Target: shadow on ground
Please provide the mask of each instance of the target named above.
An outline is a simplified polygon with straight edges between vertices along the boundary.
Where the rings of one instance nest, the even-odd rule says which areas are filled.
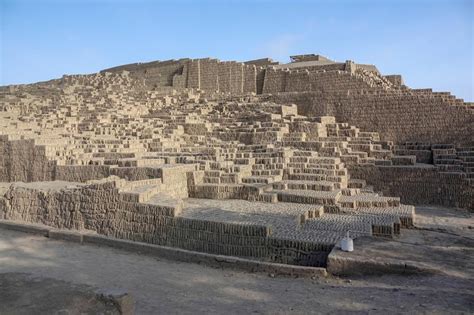
[[[120,312],[113,302],[104,298],[97,290],[87,285],[73,284],[64,281],[48,278],[37,277],[23,273],[4,273],[0,275],[0,295],[1,299],[0,308],[0,314],[66,314],[70,315],[81,314],[105,314],[109,315],[120,314]]]

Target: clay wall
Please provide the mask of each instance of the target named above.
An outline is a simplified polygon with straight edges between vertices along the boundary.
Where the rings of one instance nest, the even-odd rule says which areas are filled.
[[[239,94],[246,93],[257,92],[258,88],[257,80],[260,80],[263,85],[264,69],[259,69],[259,74],[257,74],[257,68],[253,63],[247,64],[231,61],[222,62],[216,59],[205,58],[192,60],[186,59],[126,65],[104,70],[102,72],[130,71],[132,77],[143,81],[151,88],[169,86],[177,89],[192,88],[199,89],[211,92],[218,91],[226,93]]]
[[[188,69],[186,87],[188,88],[192,88],[199,89],[200,87],[200,60],[198,59],[196,60],[190,60],[188,63],[187,71]]]
[[[258,67],[263,66],[261,67],[272,65],[277,65],[278,63],[279,62],[274,62],[272,59],[268,58],[260,58],[262,59],[251,60],[244,62],[244,64],[249,65],[254,65]]]
[[[263,87],[262,93],[267,94],[271,94],[286,91],[286,83],[289,71],[287,70],[283,70],[271,68],[267,68],[265,72]]]
[[[265,79],[266,69],[262,67],[258,67],[260,68],[257,68],[256,81],[257,94],[262,94],[263,92],[263,88]]]
[[[7,182],[9,178],[9,176],[7,172],[7,168],[6,165],[8,157],[6,156],[6,152],[5,148],[6,144],[4,140],[2,140],[2,136],[0,136],[0,182],[4,181]]]
[[[114,72],[129,71],[132,77],[140,80],[144,80],[146,85],[152,88],[154,87],[173,86],[174,76],[182,73],[184,65],[187,63],[187,59],[178,60],[158,61],[146,63],[140,63],[125,65],[103,70],[100,72]]]
[[[172,64],[166,65],[159,67],[146,69],[144,74],[145,82],[148,84],[152,84],[158,86],[172,86],[173,82],[173,76],[181,72],[183,65],[177,64]],[[150,81],[150,83],[147,82]]]
[[[366,180],[367,184],[373,185],[375,191],[381,191],[385,196],[393,195],[401,197],[401,203],[419,205],[441,205],[449,207],[456,207],[468,209],[474,212],[474,191],[473,187],[469,185],[468,181],[456,174],[451,175],[439,172],[433,167],[399,167],[377,166],[363,166],[353,165],[348,167],[351,177]]]
[[[231,89],[231,69],[232,65],[231,62],[220,62],[218,66],[218,81],[219,91],[224,92],[229,92]]]
[[[91,230],[100,234],[118,238],[216,254],[256,258],[268,261],[301,265],[324,266],[329,252],[333,246],[306,242],[283,240],[271,237],[269,227],[258,225],[241,225],[228,223],[204,221],[175,216],[181,211],[179,207],[144,204],[125,201],[117,188],[116,182],[106,182],[77,188],[66,188],[59,191],[48,191],[13,184],[0,199],[0,219],[15,220],[43,224],[58,228]]]
[[[187,173],[195,170],[194,165],[188,165],[174,165],[171,167],[165,167],[161,169],[161,173],[157,178],[162,178],[163,184],[161,191],[167,195],[176,198],[186,198],[189,196],[188,191],[188,182]]]
[[[385,75],[384,77],[388,80],[393,84],[397,86],[401,86],[405,84],[404,83],[403,79],[401,75]]]
[[[238,94],[254,92],[255,94],[257,91],[257,70],[256,66],[230,61],[222,62],[215,59],[200,59],[196,60],[190,61],[188,67],[186,67],[188,79],[186,88],[199,88],[206,91],[218,91],[226,93]]]
[[[314,66],[305,67],[299,70],[305,70],[305,69],[311,72],[331,71],[344,71],[346,66],[345,63],[331,63],[333,64],[329,64]]]
[[[35,145],[33,140],[7,140],[7,136],[0,136],[0,182],[13,182],[56,181],[83,182],[100,179],[113,175],[132,181],[153,178],[162,178],[162,172],[160,169],[151,167],[129,167],[111,168],[105,165],[56,165],[56,162],[48,159],[45,154],[44,146]],[[177,193],[183,193],[180,190],[176,190]],[[169,187],[177,188],[171,185]]]
[[[54,177],[55,167],[56,162],[47,160],[45,154],[45,148],[42,146],[35,146],[34,141],[32,140],[8,140],[7,136],[0,136],[0,177],[0,182],[12,182],[21,181],[25,182],[49,180]]]
[[[233,94],[241,94],[243,91],[243,64],[241,63],[232,62],[230,68],[230,88],[228,92],[232,93]]]
[[[57,165],[55,168],[55,176],[48,180],[58,180],[63,181],[78,182],[82,183],[91,180],[96,180],[104,178],[110,176],[110,166],[90,165],[77,165],[71,166],[67,165]]]
[[[257,93],[257,69],[255,65],[244,65],[243,68],[243,93]]]
[[[288,73],[286,80],[295,82],[285,84],[285,91],[290,93],[277,93],[283,83],[282,73],[268,71],[263,93],[273,93],[271,100],[282,103],[294,103],[298,105],[299,113],[303,115],[314,116],[334,115],[338,121],[343,121],[367,131],[378,131],[383,139],[401,143],[409,142],[450,143],[458,145],[474,145],[474,113],[462,106],[460,101],[443,95],[429,92],[423,93],[406,90],[387,90],[369,86],[361,79],[348,73],[322,72],[309,73],[310,92],[301,92],[308,85],[304,81],[304,75],[294,72]]]
[[[288,74],[287,83],[285,87],[285,91],[307,91],[311,90],[310,73],[309,71],[305,70],[299,70],[295,71],[292,71],[292,72]]]
[[[350,90],[354,90],[371,89],[365,82],[344,71],[324,71],[312,72],[308,70],[267,69],[265,75],[263,93],[293,92],[316,91],[322,90],[326,92],[338,92]]]
[[[219,89],[218,83],[219,85],[218,78],[218,63],[219,63],[217,59],[200,59],[200,81],[201,85],[200,88],[205,91],[215,92]]]

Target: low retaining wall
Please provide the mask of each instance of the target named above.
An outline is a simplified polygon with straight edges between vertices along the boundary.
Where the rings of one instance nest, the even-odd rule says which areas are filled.
[[[127,240],[172,247],[214,254],[251,258],[272,262],[288,264],[320,267],[325,266],[327,257],[333,245],[302,241],[281,239],[272,237],[270,228],[263,225],[245,225],[185,218],[178,215],[181,210],[180,205],[165,206],[131,202],[120,193],[114,181],[102,181],[94,184],[68,187],[68,185],[56,190],[46,189],[47,185],[43,183],[36,188],[35,184],[12,184],[0,198],[0,219],[44,224],[53,227],[63,229],[88,230],[107,236]]]
[[[396,274],[424,274],[428,275],[441,273],[440,271],[419,263],[404,261],[397,259],[393,259],[385,257],[365,258],[365,259],[358,256],[353,257],[352,253],[345,252],[336,246],[328,257],[327,271],[332,274],[338,276],[350,276],[373,275]]]
[[[28,233],[37,234],[54,239],[76,242],[82,244],[107,246],[131,252],[156,256],[166,259],[203,264],[214,267],[235,269],[253,272],[258,272],[271,273],[277,275],[299,276],[302,277],[327,276],[326,268],[322,268],[290,265],[260,261],[229,256],[217,255],[186,250],[170,247],[162,246],[124,240],[103,236],[88,232],[83,232],[51,229],[50,227],[45,226],[0,220],[0,228]]]

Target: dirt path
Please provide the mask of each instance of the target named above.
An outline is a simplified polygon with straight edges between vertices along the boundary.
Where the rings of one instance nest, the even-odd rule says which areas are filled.
[[[0,273],[27,273],[35,277],[46,277],[77,284],[92,286],[99,289],[131,292],[136,301],[136,311],[140,314],[246,314],[313,314],[328,313],[332,314],[403,313],[409,312],[437,314],[472,312],[474,308],[473,280],[454,277],[427,276],[389,276],[366,278],[339,279],[335,278],[317,279],[272,278],[267,275],[215,269],[195,264],[161,260],[105,247],[100,247],[50,240],[44,237],[4,230],[0,230]]]

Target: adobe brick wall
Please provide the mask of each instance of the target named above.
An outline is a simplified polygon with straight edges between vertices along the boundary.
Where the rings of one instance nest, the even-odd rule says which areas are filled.
[[[7,136],[0,136],[0,182],[18,182],[53,181],[55,180],[77,182],[85,182],[91,180],[97,180],[114,175],[132,181],[153,178],[162,178],[161,170],[157,168],[141,167],[132,167],[112,168],[105,165],[101,166],[95,165],[57,165],[55,161],[50,160],[45,156],[44,146],[35,145],[34,140],[7,140]]]
[[[7,140],[7,136],[0,136],[0,182],[9,182],[22,181],[26,182],[50,180],[54,176],[54,172],[56,163],[47,159],[45,155],[44,147],[40,146],[35,146],[34,140]]]
[[[279,93],[271,96],[271,100],[282,103],[294,103],[298,105],[299,113],[303,115],[313,116],[332,115],[339,121],[345,121],[366,131],[378,131],[382,139],[400,143],[408,142],[451,143],[458,145],[474,145],[474,113],[460,106],[455,106],[440,98],[414,94],[410,95],[393,95],[359,92],[361,93],[352,92],[353,88],[347,89],[344,93],[328,89],[323,82],[317,92]]]
[[[403,78],[399,75],[376,76],[372,79],[353,73],[358,69],[372,70],[373,66],[355,64],[351,62],[322,65],[290,70],[279,67],[274,67],[266,61],[262,64],[247,64],[230,61],[224,62],[210,58],[194,60],[186,59],[124,65],[102,71],[131,71],[134,77],[144,78],[146,83],[177,88],[198,88],[208,91],[217,91],[236,94],[252,92],[268,94],[276,94],[288,92],[288,94],[273,95],[273,100],[300,105],[300,114],[312,116],[334,115],[338,120],[347,122],[368,131],[378,131],[383,139],[397,142],[418,141],[436,143],[453,143],[459,145],[474,145],[474,112],[466,109],[462,100],[455,99],[447,93],[433,93],[430,89],[414,90],[403,87]],[[383,86],[375,86],[372,82],[374,78],[394,87],[389,89]]]
[[[271,237],[269,227],[257,225],[244,225],[205,221],[175,216],[180,211],[177,207],[144,204],[125,201],[119,192],[114,181],[106,182],[80,187],[64,188],[59,191],[32,188],[14,184],[0,197],[0,219],[37,223],[64,229],[91,230],[103,235],[129,240],[150,243],[215,254],[255,258],[266,261],[301,265],[324,266],[332,246],[300,241],[290,241]]]
[[[254,65],[246,65],[242,63],[231,61],[222,62],[216,59],[198,59],[194,60],[190,60],[183,71],[187,73],[188,78],[186,88],[197,88],[209,92],[213,92],[217,91],[226,93],[237,94],[257,92],[257,67]]]
[[[438,172],[434,167],[401,167],[369,166],[352,165],[348,167],[351,177],[366,180],[367,184],[373,185],[375,191],[380,191],[385,195],[395,195],[400,197],[402,203],[421,205],[441,205],[449,207],[456,207],[468,209],[474,212],[474,188],[465,180],[458,176],[452,175],[452,176]]]
[[[312,116],[334,115],[338,121],[344,121],[357,126],[363,130],[379,132],[383,140],[398,142],[410,142],[453,143],[459,145],[474,145],[474,113],[463,106],[462,100],[458,100],[446,93],[434,93],[429,90],[413,90],[401,87],[401,76],[373,77],[367,77],[361,73],[354,74],[344,71],[314,71],[314,69],[294,70],[268,68],[265,75],[263,90],[263,94],[272,94],[270,100],[282,103],[296,103],[299,107],[299,113],[303,115]],[[393,84],[393,88],[388,88],[384,85]]]
[[[187,80],[186,87],[189,88],[200,88],[200,61],[199,59],[197,60],[190,60],[187,64]]]
[[[200,69],[200,73],[199,71],[200,79],[200,89],[208,91],[214,91],[218,90],[219,83],[218,79],[218,75],[219,63],[217,59],[199,59]],[[195,70],[195,68],[192,69]]]
[[[144,81],[147,86],[151,88],[158,87],[171,86],[175,83],[174,78],[177,75],[181,75],[185,64],[187,64],[188,59],[157,61],[145,63],[135,63],[102,70],[101,72],[116,72],[129,71],[132,77],[141,81]],[[182,83],[178,80],[177,85],[183,87]]]
[[[388,80],[393,84],[399,86],[405,85],[403,79],[401,75],[385,75],[384,77]]]

